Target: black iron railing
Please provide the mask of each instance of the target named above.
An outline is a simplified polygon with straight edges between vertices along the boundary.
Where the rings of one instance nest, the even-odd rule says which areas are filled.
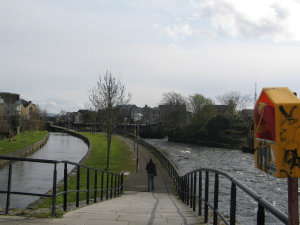
[[[104,170],[94,168],[78,163],[66,161],[50,160],[40,159],[24,158],[12,157],[0,156],[1,160],[9,160],[9,165],[7,183],[7,190],[0,190],[0,194],[6,194],[6,202],[5,213],[8,214],[10,205],[10,195],[25,195],[52,198],[52,216],[56,216],[56,198],[61,195],[63,195],[63,208],[65,212],[67,209],[68,197],[68,193],[76,193],[76,207],[79,207],[80,196],[80,192],[86,192],[86,204],[88,205],[90,201],[90,194],[92,191],[94,195],[93,198],[95,204],[99,194],[100,201],[103,201],[104,195],[105,193],[106,199],[116,197],[123,193],[123,172],[119,174],[114,173]],[[40,163],[53,164],[53,171],[52,176],[53,180],[52,193],[48,194],[23,192],[18,192],[11,190],[13,165],[15,161],[22,161]],[[68,190],[68,165],[73,165],[76,169],[76,190]],[[57,193],[57,186],[58,182],[57,177],[57,164],[64,164],[63,177],[63,191]],[[81,189],[80,184],[80,180],[81,172],[82,168],[86,169],[87,176],[86,183],[86,189]],[[94,171],[94,187],[90,187],[91,172],[89,171]],[[98,179],[100,175],[100,187],[97,185],[99,184]],[[50,172],[48,176],[51,176]],[[104,181],[106,176],[106,182]]]
[[[175,187],[181,200],[192,208],[193,211],[197,211],[198,216],[202,216],[204,210],[204,222],[208,223],[209,210],[211,210],[213,217],[213,224],[215,225],[218,223],[218,219],[221,219],[225,224],[232,225],[236,224],[237,191],[240,190],[252,198],[257,204],[258,208],[256,214],[257,219],[256,220],[258,225],[265,225],[265,211],[267,211],[273,215],[284,224],[288,224],[288,216],[262,197],[238,180],[227,173],[222,171],[206,168],[202,168],[181,176],[175,166],[164,153],[154,146],[140,138],[139,143],[143,145],[155,155],[166,169],[169,175],[172,179]],[[231,182],[230,199],[227,205],[230,204],[230,214],[228,219],[223,215],[219,209],[219,191],[220,175]],[[214,175],[213,190],[210,189],[210,175]],[[212,193],[213,199],[212,201],[208,200]],[[205,173],[205,177],[201,176]]]

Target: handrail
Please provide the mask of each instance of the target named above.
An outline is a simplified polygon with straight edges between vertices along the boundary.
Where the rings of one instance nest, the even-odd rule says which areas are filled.
[[[246,193],[264,208],[265,208],[277,218],[282,222],[286,224],[288,223],[288,216],[281,211],[277,208],[275,207],[268,201],[248,187],[243,183],[232,176],[228,173],[223,171],[215,170],[217,169],[205,168],[201,168],[190,172],[183,176],[191,176],[195,174],[195,173],[204,172],[212,172],[212,173],[221,175],[231,180],[232,184],[236,185],[237,186]]]
[[[45,163],[56,163],[61,161],[55,160],[40,159],[30,158],[17,157],[5,156],[0,156],[0,159],[7,160],[22,161],[38,162]]]
[[[106,172],[110,174],[118,175],[119,174],[115,173],[102,169],[95,168],[79,163],[72,162],[67,160],[54,160],[40,159],[30,158],[14,157],[4,156],[0,156],[0,159],[4,160],[21,161],[35,162],[44,163],[49,163],[47,164],[56,163],[66,163],[77,166],[83,167],[89,169],[97,170],[98,171],[102,171]]]
[[[181,175],[171,160],[157,147],[142,139],[138,139],[139,143],[143,145],[155,155],[166,169],[173,182],[176,189],[181,200],[195,211],[198,205],[198,215],[202,216],[202,203],[204,203],[204,222],[208,223],[208,210],[210,207],[213,211],[213,224],[216,225],[219,217],[225,224],[236,225],[236,205],[237,187],[247,194],[258,203],[257,218],[257,225],[265,225],[265,209],[268,211],[284,224],[288,224],[288,216],[273,205],[261,196],[231,175],[226,172],[209,168],[201,168],[190,172],[184,175]],[[231,181],[230,212],[230,217],[229,222],[222,214],[218,208],[219,186],[219,174]],[[209,193],[209,173],[215,173],[214,190],[213,189],[214,196],[213,205],[208,201]],[[202,197],[203,186],[202,181],[202,172],[205,172],[205,185],[204,190],[205,198]],[[134,138],[134,135],[126,133],[118,132],[129,137]]]
[[[79,207],[79,192],[86,192],[86,204],[89,205],[90,197],[90,192],[94,192],[94,202],[97,202],[98,191],[100,191],[100,200],[103,201],[104,197],[104,191],[106,191],[106,199],[116,197],[123,193],[124,171],[119,174],[111,172],[106,170],[95,168],[78,163],[72,162],[65,160],[52,160],[42,159],[24,158],[18,157],[0,156],[0,159],[9,161],[9,165],[7,185],[7,190],[0,190],[0,194],[6,194],[6,203],[5,212],[7,215],[9,211],[10,201],[10,195],[27,195],[32,196],[47,197],[52,198],[52,216],[56,216],[56,198],[61,195],[63,195],[63,208],[65,212],[67,209],[68,193],[76,193],[76,207]],[[47,194],[24,192],[17,192],[11,190],[12,177],[13,161],[24,161],[29,162],[42,163],[53,164],[54,167],[53,172],[53,176],[52,194]],[[68,165],[72,165],[76,167],[77,181],[76,190],[68,190]],[[57,164],[64,164],[63,177],[63,191],[57,193]],[[87,172],[87,178],[86,182],[87,188],[86,190],[80,189],[80,175],[81,168],[85,168]],[[94,171],[94,186],[92,189],[90,186],[90,170]],[[101,175],[100,188],[98,188],[98,180],[97,182],[99,172]],[[104,182],[104,175],[106,175],[106,182]]]

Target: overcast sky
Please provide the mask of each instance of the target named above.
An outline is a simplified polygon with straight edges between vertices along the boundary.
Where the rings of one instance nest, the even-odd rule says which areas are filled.
[[[31,100],[50,113],[58,113],[62,110],[73,111],[84,108],[88,102],[88,93],[95,85],[100,76],[109,70],[124,83],[128,91],[132,93],[132,104],[156,106],[160,103],[163,93],[174,91],[186,96],[196,93],[200,93],[215,100],[216,96],[232,91],[254,95],[255,83],[259,94],[263,87],[285,86],[296,92],[300,92],[300,0],[147,0],[53,0],[49,1],[35,0],[0,0],[0,91],[19,93],[25,100]]]

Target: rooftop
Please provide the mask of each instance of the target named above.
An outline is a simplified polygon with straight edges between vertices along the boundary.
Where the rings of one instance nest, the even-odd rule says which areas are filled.
[[[4,101],[5,103],[9,104],[13,104],[17,101],[20,100],[20,94],[12,93],[4,92],[0,92],[0,96]]]

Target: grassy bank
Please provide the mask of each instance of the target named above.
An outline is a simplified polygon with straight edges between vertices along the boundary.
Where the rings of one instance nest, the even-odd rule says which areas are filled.
[[[46,131],[36,131],[30,132],[32,131],[26,131],[25,134],[20,134],[10,139],[6,138],[2,140],[0,140],[0,155],[4,155],[11,152],[24,148],[35,143],[39,141],[46,136],[48,132]]]
[[[119,173],[122,171],[127,171],[131,172],[135,171],[135,161],[130,150],[129,146],[119,139],[113,136],[111,147],[110,162],[110,167],[109,171]],[[83,135],[87,137],[91,141],[92,145],[92,149],[89,157],[84,163],[84,164],[94,168],[103,169],[106,167],[106,155],[107,151],[106,146],[106,137],[104,133],[99,134],[81,133]],[[86,189],[87,183],[87,170],[83,168],[79,171],[81,172],[80,181],[80,189],[82,190]],[[76,190],[76,184],[77,180],[75,175],[68,181],[68,190]],[[48,197],[40,207],[45,208],[51,207],[52,199]],[[76,198],[76,193],[68,193],[68,203],[75,202]],[[90,189],[94,189],[94,171],[90,171]],[[63,204],[63,195],[57,197],[57,204]],[[99,189],[101,186],[101,174],[98,173],[98,179],[97,184]],[[80,200],[84,200],[86,197],[86,193],[81,191],[80,196]],[[91,190],[90,194],[90,198],[94,198],[94,194]],[[106,186],[106,176],[104,176],[104,189]],[[62,192],[64,187],[61,187],[57,192]],[[98,199],[100,194],[98,190]]]

